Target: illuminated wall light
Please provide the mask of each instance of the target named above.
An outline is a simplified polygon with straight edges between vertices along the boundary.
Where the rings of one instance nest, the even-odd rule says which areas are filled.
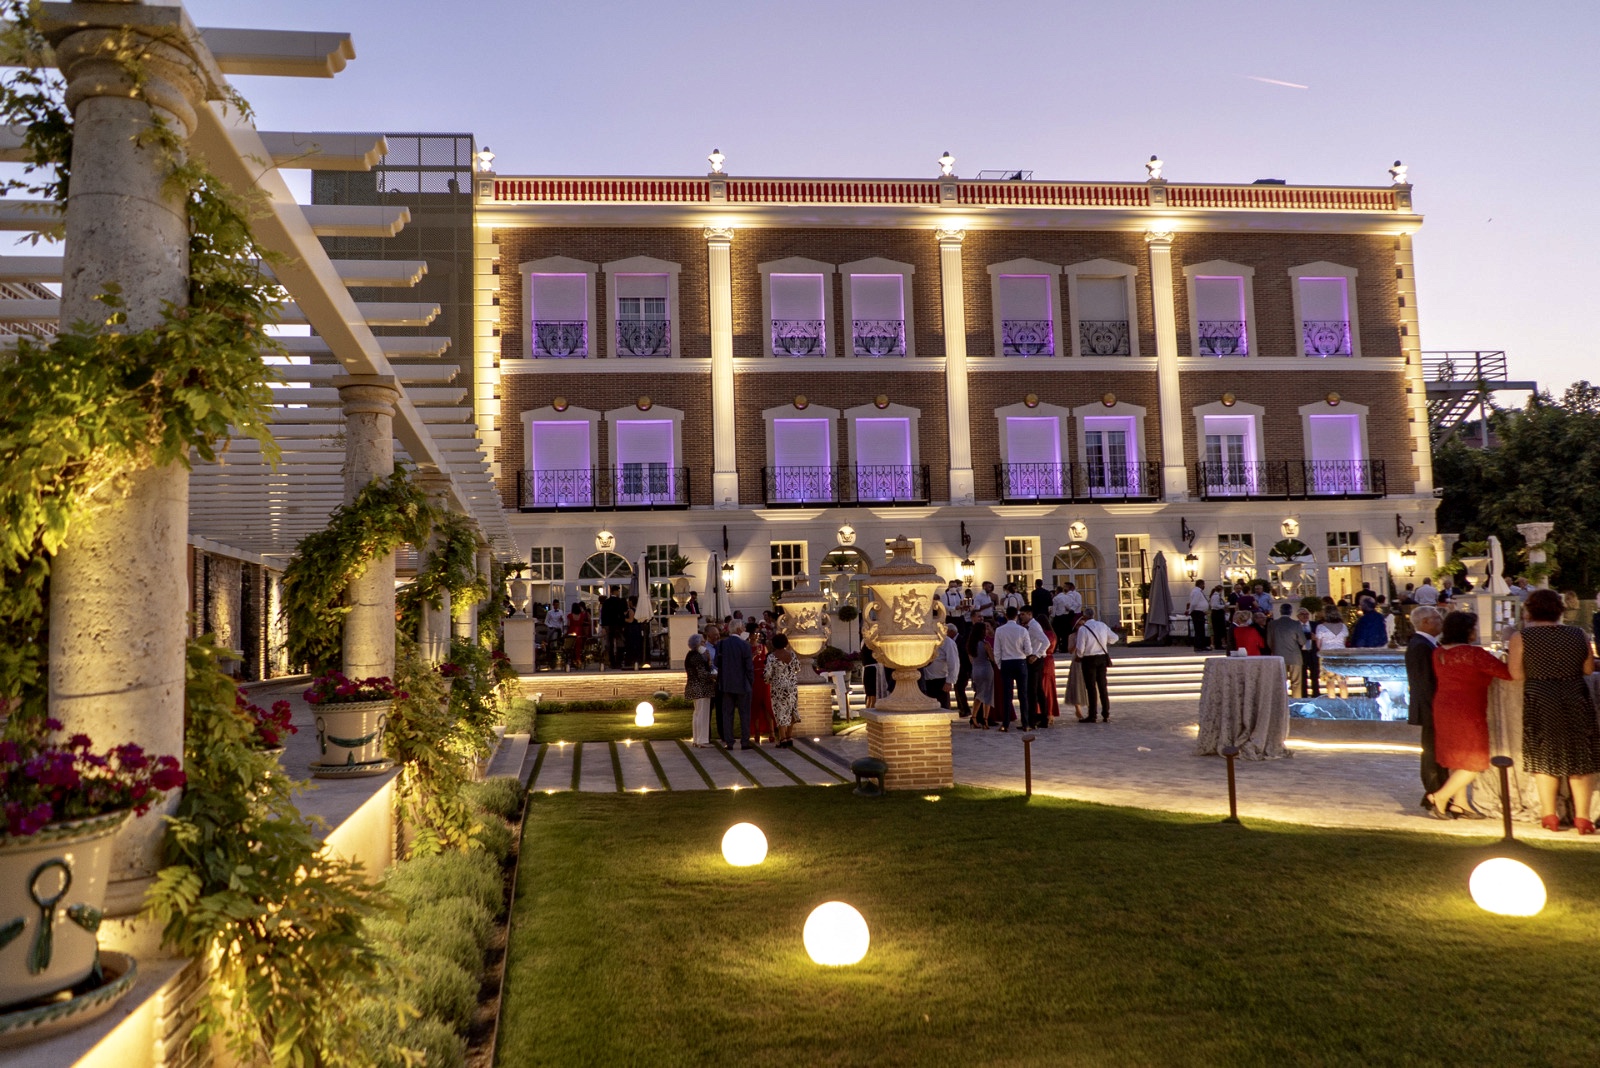
[[[1485,911],[1501,915],[1524,917],[1537,915],[1544,907],[1547,897],[1543,882],[1534,870],[1521,862],[1508,858],[1494,858],[1477,865],[1469,879],[1469,889],[1474,902]]]
[[[722,853],[727,863],[736,867],[746,867],[760,864],[766,857],[768,849],[767,841],[763,832],[753,824],[742,822],[731,826],[724,835],[722,841]]]
[[[637,704],[635,714],[635,725],[639,727],[649,727],[655,724],[655,712],[652,704],[648,701]]]
[[[819,906],[810,913],[803,928],[803,943],[810,958],[819,965],[835,967],[851,966],[864,959],[870,944],[870,933],[866,921],[858,910],[845,902],[831,901]]]

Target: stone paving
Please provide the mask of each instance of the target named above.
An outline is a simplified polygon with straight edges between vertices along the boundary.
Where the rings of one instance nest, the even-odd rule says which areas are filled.
[[[597,742],[541,745],[533,755],[532,789],[546,794],[573,790],[573,766],[579,769],[578,789],[582,792],[617,792],[616,771],[620,768],[624,791],[635,792],[762,788],[836,784],[848,778],[847,772],[834,769],[826,758],[766,747],[728,752],[714,747],[694,748],[680,741]]]

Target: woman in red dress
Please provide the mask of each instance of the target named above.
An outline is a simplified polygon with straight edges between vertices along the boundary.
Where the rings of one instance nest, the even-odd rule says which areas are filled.
[[[772,739],[776,738],[770,686],[765,674],[766,663],[770,650],[761,638],[759,631],[750,631],[749,635],[752,642],[752,652],[754,672],[754,685],[751,704],[750,736],[758,745],[762,736]]]
[[[1265,643],[1260,631],[1254,625],[1254,616],[1250,611],[1240,610],[1235,613],[1233,631],[1234,649],[1244,650],[1247,655],[1256,656],[1265,655]]]
[[[1477,616],[1471,613],[1454,611],[1445,616],[1439,647],[1432,653],[1437,684],[1433,704],[1436,763],[1452,770],[1445,784],[1426,800],[1431,802],[1430,816],[1437,819],[1484,818],[1468,801],[1464,793],[1469,784],[1489,766],[1489,736],[1486,713],[1489,687],[1493,679],[1511,679],[1508,667],[1491,653],[1473,644],[1477,630]]]
[[[1050,718],[1058,717],[1060,713],[1055,662],[1055,655],[1058,644],[1058,637],[1051,629],[1048,633],[1048,646],[1044,661],[1042,676],[1043,703],[1040,712],[1044,725],[1048,726]]]

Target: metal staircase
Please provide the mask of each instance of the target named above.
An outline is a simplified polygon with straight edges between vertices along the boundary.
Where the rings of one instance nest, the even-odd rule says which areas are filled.
[[[1481,351],[1437,351],[1421,353],[1426,386],[1431,438],[1436,445],[1450,439],[1476,410],[1480,426],[1480,444],[1487,448],[1488,439],[1487,411],[1492,395],[1499,390],[1536,390],[1536,382],[1509,381],[1506,355],[1503,350]]]

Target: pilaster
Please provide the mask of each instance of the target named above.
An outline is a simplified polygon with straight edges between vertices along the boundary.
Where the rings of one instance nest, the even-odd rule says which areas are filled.
[[[712,375],[713,439],[713,500],[715,509],[737,508],[739,504],[737,457],[735,447],[735,424],[736,418],[734,384],[731,249],[733,229],[725,227],[707,227],[704,232],[708,253],[709,311]]]
[[[972,504],[976,498],[971,453],[971,433],[962,252],[964,230],[937,230],[935,236],[940,250],[941,288],[946,354],[945,363],[948,431],[950,456],[949,499],[952,504]]]
[[[1174,235],[1170,232],[1150,231],[1145,234],[1150,259],[1153,306],[1153,324],[1155,333],[1159,414],[1162,438],[1163,497],[1168,501],[1186,501],[1188,494],[1188,473],[1183,441],[1184,416],[1181,407],[1181,393],[1171,249]]]
[[[1395,256],[1397,292],[1401,305],[1398,309],[1401,351],[1405,362],[1405,371],[1407,416],[1412,448],[1412,462],[1418,474],[1414,491],[1419,497],[1432,495],[1434,485],[1425,377],[1422,364],[1422,353],[1412,239],[1410,233],[1397,236]]]

